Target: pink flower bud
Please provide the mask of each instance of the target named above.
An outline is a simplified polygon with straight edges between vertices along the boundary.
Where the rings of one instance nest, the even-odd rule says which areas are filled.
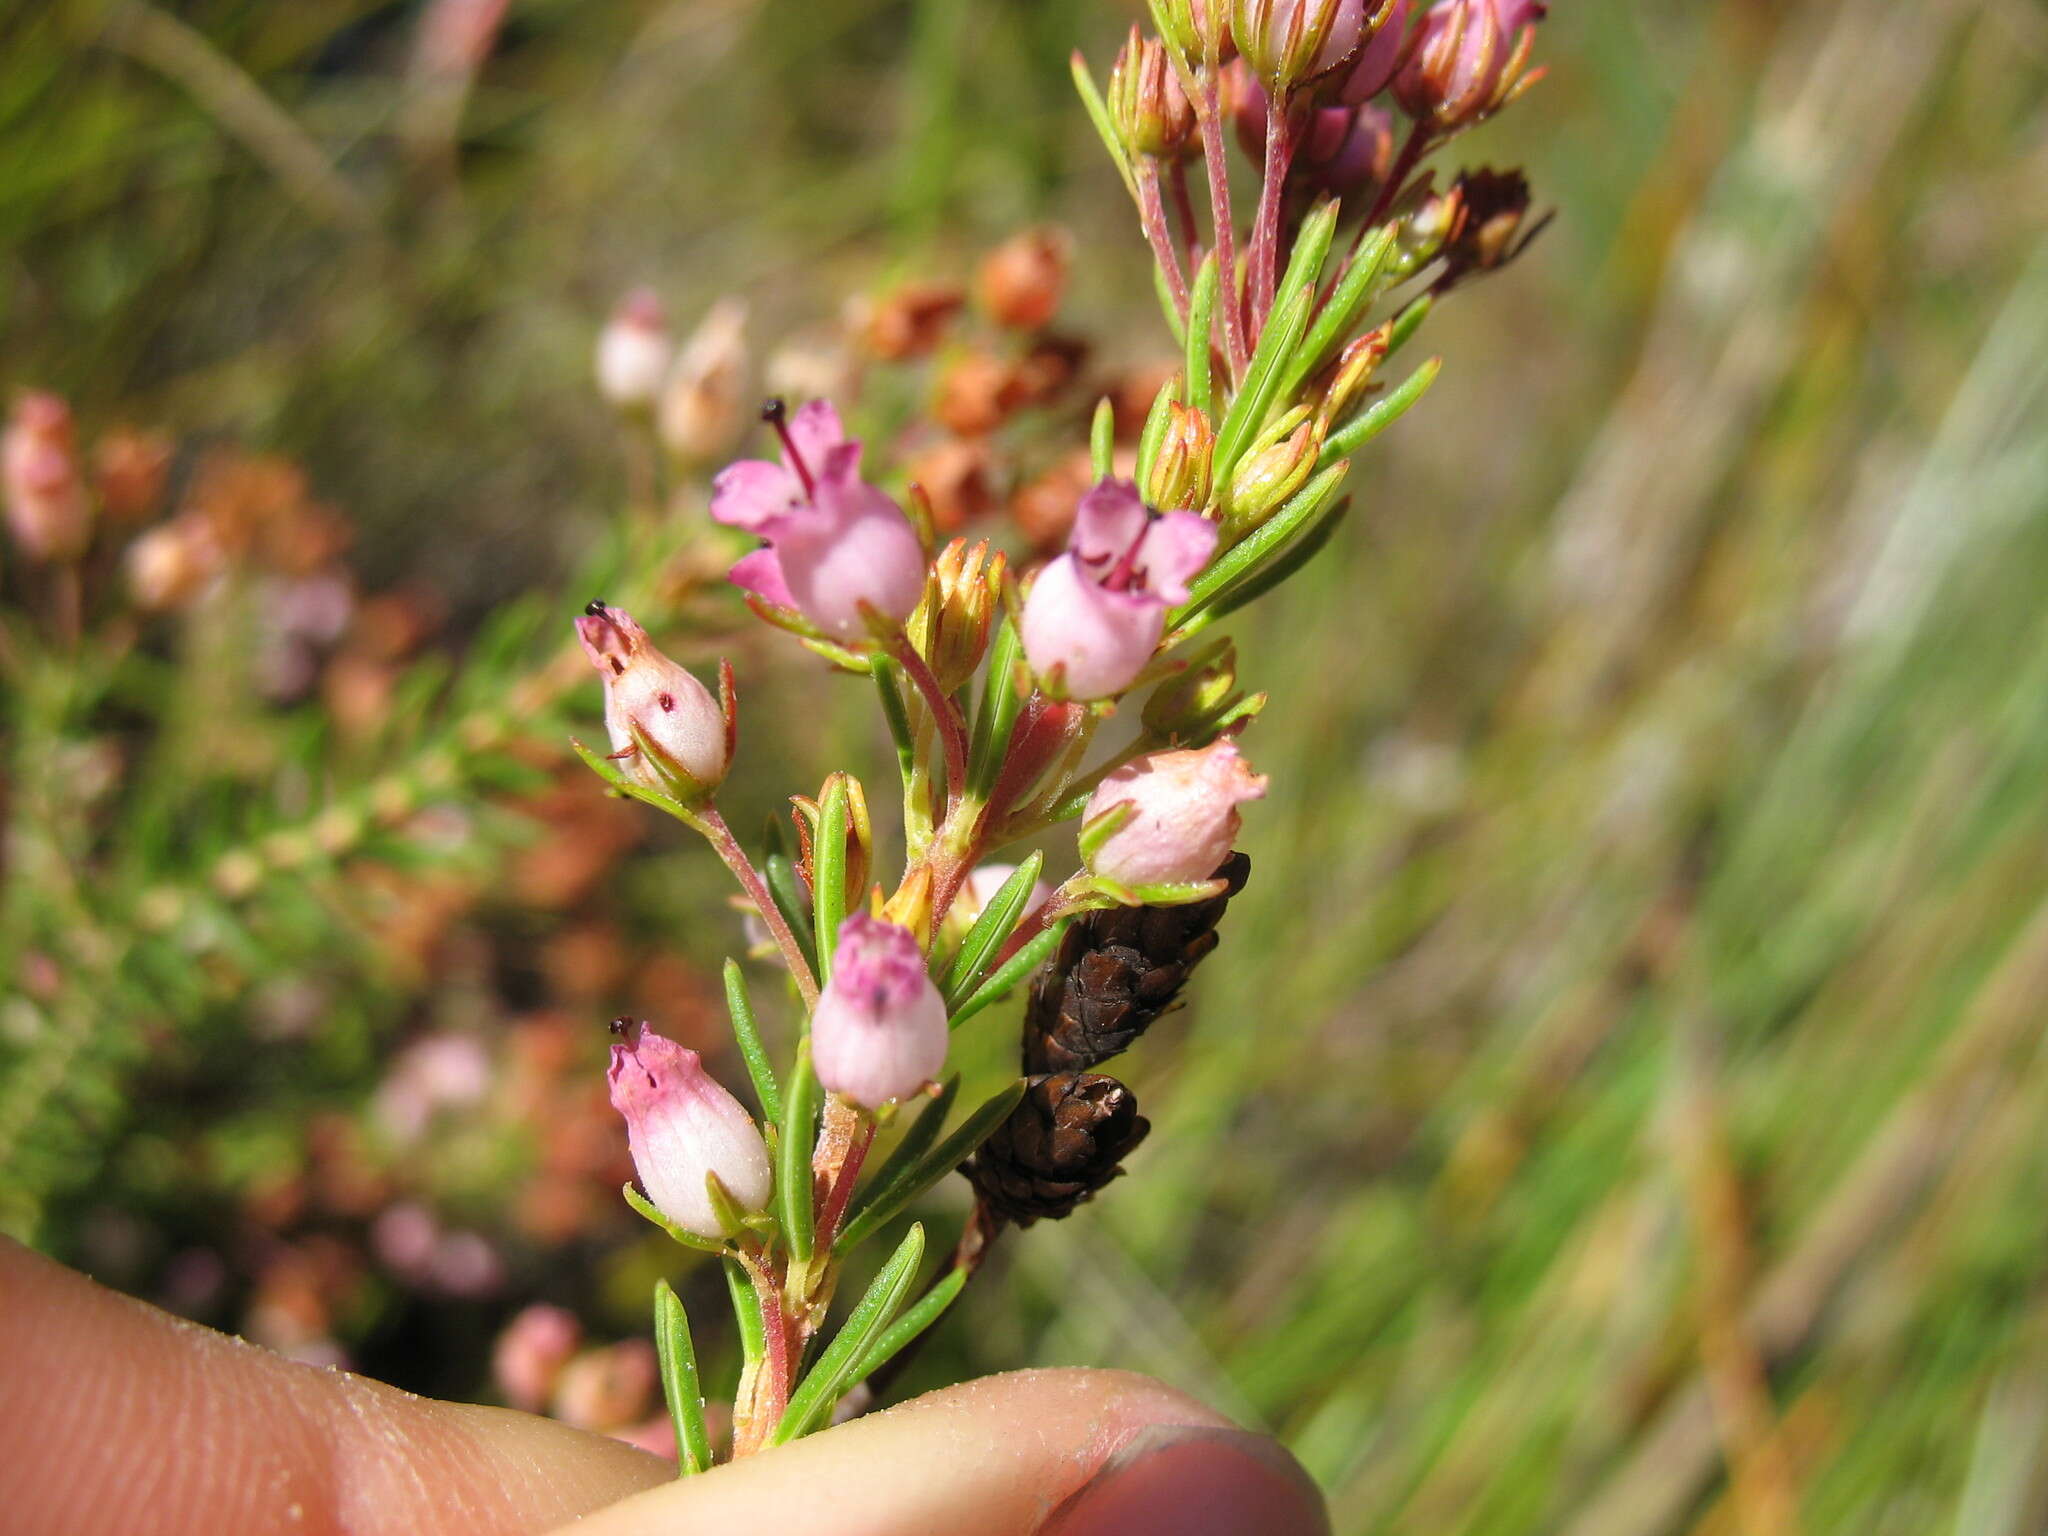
[[[1096,849],[1089,865],[1092,874],[1130,886],[1192,883],[1210,878],[1229,853],[1242,826],[1237,804],[1265,796],[1267,779],[1253,773],[1230,741],[1218,741],[1203,749],[1157,752],[1141,758],[1109,775],[1090,799],[1083,822],[1091,822],[1127,802],[1133,809],[1127,820]]]
[[[579,640],[604,681],[606,726],[615,759],[626,776],[647,787],[688,802],[705,797],[723,781],[729,762],[728,726],[718,702],[694,675],[655,648],[642,627],[625,611],[594,601],[576,623]]]
[[[1296,84],[1334,69],[1358,48],[1364,33],[1366,0],[1232,0],[1231,29],[1241,56],[1268,89],[1291,90]]]
[[[56,395],[32,391],[20,397],[0,439],[0,483],[9,529],[24,553],[34,560],[69,562],[83,554],[91,539],[92,507],[78,469],[72,416],[68,405]]]
[[[1441,0],[1426,14],[1414,46],[1392,84],[1397,101],[1411,117],[1434,124],[1440,131],[1453,131],[1476,122],[1501,105],[1521,71],[1522,34],[1548,13],[1543,0]]]
[[[836,640],[861,640],[869,633],[864,607],[898,623],[909,616],[924,593],[928,559],[914,529],[892,498],[859,477],[861,444],[848,438],[831,403],[814,399],[785,420],[779,400],[763,413],[783,438],[782,461],[744,460],[730,466],[714,478],[711,511],[716,520],[754,532],[769,542],[733,566],[730,579],[772,606],[792,610]]]
[[[821,1085],[870,1110],[914,1093],[943,1069],[949,1039],[945,1003],[927,974],[925,958],[910,930],[857,912],[841,926],[830,979],[822,993],[812,1019],[812,1060]]]
[[[649,289],[632,290],[621,301],[599,335],[594,365],[599,392],[613,405],[623,408],[646,408],[656,400],[668,369],[673,349],[665,313],[659,298]]]
[[[1340,102],[1351,105],[1363,105],[1388,87],[1399,66],[1407,37],[1412,0],[1393,0],[1392,7],[1381,24],[1361,48],[1343,76],[1337,92]]]
[[[1084,700],[1110,697],[1128,686],[1146,666],[1163,636],[1166,609],[1188,598],[1187,582],[1205,565],[1218,540],[1216,527],[1194,512],[1153,513],[1145,506],[1133,482],[1105,478],[1081,498],[1067,551],[1041,570],[1026,600],[1021,629],[1022,646],[1033,669],[1070,698]]]
[[[562,1308],[539,1303],[525,1307],[498,1336],[492,1351],[492,1374],[501,1393],[512,1407],[529,1412],[539,1412],[553,1392],[557,1378],[580,1344],[582,1329],[575,1315]]]
[[[741,1211],[765,1210],[772,1189],[767,1149],[759,1129],[742,1105],[703,1070],[699,1054],[641,1025],[636,1034],[612,1046],[608,1078],[612,1105],[626,1118],[629,1148],[646,1197],[671,1221],[688,1232],[713,1240],[733,1235],[722,1223],[707,1188],[707,1176],[715,1173]]]

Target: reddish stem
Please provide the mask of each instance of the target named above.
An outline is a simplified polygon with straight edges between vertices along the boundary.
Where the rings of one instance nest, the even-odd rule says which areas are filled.
[[[1422,121],[1413,125],[1396,162],[1373,205],[1361,225],[1354,247],[1363,240],[1365,232],[1378,223],[1397,200],[1407,181],[1430,147],[1433,135],[1429,126]]]
[[[1235,257],[1235,237],[1216,69],[1207,68],[1196,98],[1198,119],[1207,171],[1219,284],[1226,350],[1234,379],[1241,378],[1248,358]]]
[[[707,805],[691,814],[694,826],[706,837],[755,905],[761,919],[780,949],[785,963],[808,1006],[816,1006],[819,988],[799,945],[763,880],[714,805]]]
[[[895,647],[896,657],[919,691],[936,722],[944,748],[948,774],[948,805],[957,802],[966,782],[967,760],[967,739],[964,725],[928,665],[905,636]]]
[[[1176,158],[1171,164],[1169,182],[1173,197],[1176,220],[1190,270],[1200,266],[1200,250],[1196,219],[1184,159]]]
[[[865,1117],[862,1128],[855,1136],[842,1163],[836,1172],[815,1222],[815,1244],[820,1251],[829,1249],[838,1234],[867,1154],[875,1140],[877,1126],[873,1118]]]
[[[1291,120],[1283,99],[1277,94],[1268,100],[1262,183],[1250,248],[1247,301],[1252,311],[1252,335],[1261,333],[1273,305],[1277,283],[1277,255],[1284,188],[1293,153]]]
[[[1145,236],[1162,273],[1183,325],[1188,321],[1190,306],[1188,286],[1166,217],[1156,162],[1149,157],[1140,157],[1137,168],[1139,212]]]

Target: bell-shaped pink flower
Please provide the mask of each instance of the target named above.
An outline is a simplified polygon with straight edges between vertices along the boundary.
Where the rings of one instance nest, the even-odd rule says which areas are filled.
[[[1160,515],[1149,511],[1132,481],[1105,478],[1081,497],[1067,551],[1040,571],[1025,603],[1020,635],[1031,668],[1068,697],[1079,700],[1106,698],[1123,691],[1146,666],[1163,636],[1166,609],[1187,599],[1189,581],[1208,561],[1217,541],[1217,528],[1197,513],[1177,511]]]
[[[632,409],[651,407],[660,391],[673,355],[673,342],[663,305],[653,291],[642,288],[625,295],[598,336],[594,370],[601,395],[615,406]]]
[[[709,795],[722,781],[728,768],[731,743],[728,723],[718,702],[694,675],[655,648],[644,629],[625,611],[594,601],[575,622],[580,642],[604,681],[605,721],[615,760],[625,775],[646,787],[689,803]]]
[[[72,561],[84,553],[91,540],[92,509],[77,463],[73,419],[69,406],[58,396],[40,391],[22,394],[0,438],[0,485],[10,532],[23,552],[36,561]]]
[[[1383,22],[1361,48],[1343,76],[1337,92],[1339,100],[1348,105],[1360,105],[1379,95],[1391,83],[1400,63],[1407,36],[1412,0],[1394,0],[1392,8]]]
[[[1092,852],[1090,873],[1129,886],[1191,883],[1209,879],[1231,851],[1242,824],[1238,804],[1265,796],[1267,778],[1254,774],[1231,742],[1220,740],[1203,749],[1156,752],[1140,758],[1108,776],[1089,799],[1083,825],[1127,804],[1133,809],[1125,821]]]
[[[914,529],[894,500],[859,476],[861,444],[846,437],[836,410],[825,400],[812,400],[785,420],[776,401],[766,414],[783,439],[782,461],[746,460],[731,465],[713,480],[711,510],[714,519],[763,536],[768,545],[737,562],[730,579],[770,605],[795,611],[826,634],[840,640],[861,640],[869,634],[865,607],[896,623],[908,617],[923,596],[928,560]]]
[[[948,1041],[947,1012],[914,935],[906,928],[856,912],[841,926],[829,981],[821,993],[811,1024],[812,1061],[821,1085],[869,1110],[912,1094],[943,1070]]]
[[[611,1103],[626,1119],[629,1148],[646,1198],[679,1228],[714,1241],[734,1234],[721,1220],[707,1188],[707,1176],[715,1174],[741,1211],[756,1212],[767,1208],[772,1184],[768,1154],[760,1130],[742,1105],[704,1071],[699,1054],[643,1026],[612,1046],[608,1078]]]

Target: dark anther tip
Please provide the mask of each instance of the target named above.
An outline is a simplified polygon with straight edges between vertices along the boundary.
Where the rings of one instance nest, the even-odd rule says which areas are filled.
[[[586,606],[585,613],[591,616],[603,617],[607,611],[607,605],[602,599],[592,599]]]
[[[625,1038],[630,1034],[634,1022],[631,1016],[621,1015],[610,1020],[607,1027],[610,1034],[616,1037]]]
[[[766,422],[779,425],[785,419],[787,412],[786,402],[780,396],[767,398],[760,407],[760,419]]]

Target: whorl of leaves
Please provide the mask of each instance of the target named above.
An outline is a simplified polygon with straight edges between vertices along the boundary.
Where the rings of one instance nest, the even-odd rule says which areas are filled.
[[[1225,894],[1185,905],[1120,907],[1089,913],[1073,923],[1059,949],[1034,977],[1023,1024],[1023,1062],[1026,1073],[1081,1072],[1124,1051],[1173,1004],[1192,970],[1219,943],[1216,928],[1232,896],[1242,889],[1251,868],[1247,855],[1234,851],[1215,873],[1229,883]]]

